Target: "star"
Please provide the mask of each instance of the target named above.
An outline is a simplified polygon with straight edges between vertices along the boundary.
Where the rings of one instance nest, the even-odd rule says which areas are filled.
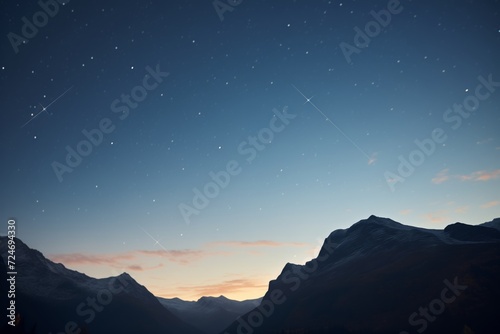
[[[51,115],[47,112],[47,107],[45,107],[40,103],[39,103],[42,108],[42,111],[41,112],[45,111],[49,116]]]
[[[306,98],[306,102],[304,102],[304,104],[309,103],[314,96],[310,97],[312,98]]]

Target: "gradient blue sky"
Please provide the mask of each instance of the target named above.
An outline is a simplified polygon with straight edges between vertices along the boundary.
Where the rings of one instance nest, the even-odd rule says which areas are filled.
[[[210,1],[145,1],[68,2],[15,54],[7,33],[21,34],[22,20],[41,10],[37,2],[8,2],[3,10],[0,70],[2,111],[0,115],[2,163],[0,169],[2,179],[0,211],[6,235],[8,218],[16,218],[18,237],[53,260],[94,277],[106,277],[126,271],[156,295],[196,299],[203,295],[224,295],[237,299],[260,297],[286,262],[302,263],[315,256],[323,240],[334,229],[345,228],[373,213],[408,224],[438,229],[456,221],[478,224],[500,216],[500,85],[480,89],[481,94],[490,93],[460,125],[444,118],[448,109],[474,95],[481,76],[500,83],[500,5],[498,1],[402,1],[388,25],[347,62],[340,43],[354,45],[355,27],[362,29],[375,18],[369,12],[387,9],[388,1],[244,1],[220,19]],[[238,162],[241,172],[187,224],[179,210],[180,203],[191,204],[194,188],[202,189],[210,180],[209,173],[225,170],[229,160]],[[52,167],[54,160],[64,164],[67,146],[74,148],[85,138],[81,131],[94,129],[107,117],[115,127],[71,173],[65,173],[60,183]],[[428,139],[436,128],[442,129],[447,138],[402,182],[388,182],[385,172],[397,173],[400,155],[407,159],[417,147],[414,141]],[[112,102],[142,84],[148,67],[170,73],[123,120],[113,111]],[[262,131],[284,108],[295,116],[250,162],[237,150],[240,144]],[[306,101],[293,85],[311,101]]]

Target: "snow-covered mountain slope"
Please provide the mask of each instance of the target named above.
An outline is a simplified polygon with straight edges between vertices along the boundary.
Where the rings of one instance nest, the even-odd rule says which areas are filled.
[[[287,263],[278,277],[269,283],[269,288],[262,301],[261,305],[238,319],[220,333],[231,334],[252,332],[254,334],[291,333],[412,333],[426,331],[426,333],[462,332],[466,326],[476,333],[490,333],[493,325],[498,326],[496,318],[499,311],[500,287],[500,232],[492,226],[499,223],[498,218],[491,223],[474,226],[457,223],[448,226],[443,230],[433,230],[402,225],[390,219],[372,216],[356,223],[349,228],[333,231],[325,241],[317,257],[303,265]],[[428,319],[418,313],[420,307],[428,307],[436,298],[440,301],[442,289],[447,288],[445,281],[451,285],[466,286],[465,291],[459,290],[453,303],[445,305],[440,317],[430,315]]]

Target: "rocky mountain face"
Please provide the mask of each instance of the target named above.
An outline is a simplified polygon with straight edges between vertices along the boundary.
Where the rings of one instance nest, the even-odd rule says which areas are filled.
[[[489,333],[498,332],[500,325],[498,321],[500,292],[500,219],[477,226],[456,223],[448,226],[443,230],[432,230],[402,225],[389,219],[372,216],[346,229],[333,231],[325,241],[318,257],[302,265],[286,264],[279,276],[269,284],[268,290],[259,306],[236,320],[221,333],[226,334],[318,333],[470,333]]]

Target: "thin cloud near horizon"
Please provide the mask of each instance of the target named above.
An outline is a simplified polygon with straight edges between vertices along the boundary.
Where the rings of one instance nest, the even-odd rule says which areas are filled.
[[[53,254],[48,257],[51,261],[69,266],[80,266],[84,265],[103,266],[110,266],[114,268],[128,268],[132,270],[137,270],[141,271],[145,270],[142,265],[134,264],[128,264],[124,265],[124,262],[137,261],[139,264],[141,255],[154,256],[165,258],[170,262],[180,264],[188,264],[199,260],[210,255],[209,253],[199,250],[173,250],[169,251],[161,250],[154,250],[150,251],[146,250],[138,250],[136,251],[132,251],[114,254],[93,254],[79,253]],[[156,266],[149,269],[159,268]]]
[[[48,257],[51,261],[58,263],[62,263],[68,266],[80,266],[84,265],[103,266],[110,266],[114,268],[127,268],[134,271],[140,271],[156,269],[158,266],[146,269],[142,265],[136,264],[130,264],[124,265],[125,262],[136,261],[140,263],[140,256],[153,256],[165,259],[172,263],[184,265],[199,261],[205,258],[215,256],[226,256],[232,254],[227,251],[221,251],[207,250],[203,248],[229,247],[238,248],[275,247],[307,247],[309,244],[301,242],[280,242],[268,240],[260,240],[256,241],[218,241],[206,243],[202,249],[162,250],[164,249],[154,250],[135,250],[122,253],[106,254],[73,253],[59,254],[53,254]]]
[[[487,181],[494,180],[500,178],[500,168],[492,171],[488,171],[482,170],[473,172],[469,174],[464,174],[450,175],[449,173],[450,169],[448,168],[442,170],[436,174],[436,176],[432,179],[432,183],[436,184],[440,184],[448,181],[452,179],[457,179],[461,181]]]
[[[483,204],[482,203],[481,208],[485,209],[493,207],[498,206],[500,205],[500,200],[494,200],[496,201],[491,201]]]
[[[179,292],[190,293],[194,295],[203,296],[213,296],[228,295],[238,293],[247,292],[253,289],[265,290],[268,286],[268,282],[260,279],[255,279],[241,278],[239,279],[225,280],[218,283],[197,285],[183,286],[179,286],[174,289]]]
[[[211,242],[204,244],[208,247],[224,246],[239,247],[301,247],[308,246],[308,244],[303,242],[282,242],[267,240],[259,240],[257,241],[217,241]]]

